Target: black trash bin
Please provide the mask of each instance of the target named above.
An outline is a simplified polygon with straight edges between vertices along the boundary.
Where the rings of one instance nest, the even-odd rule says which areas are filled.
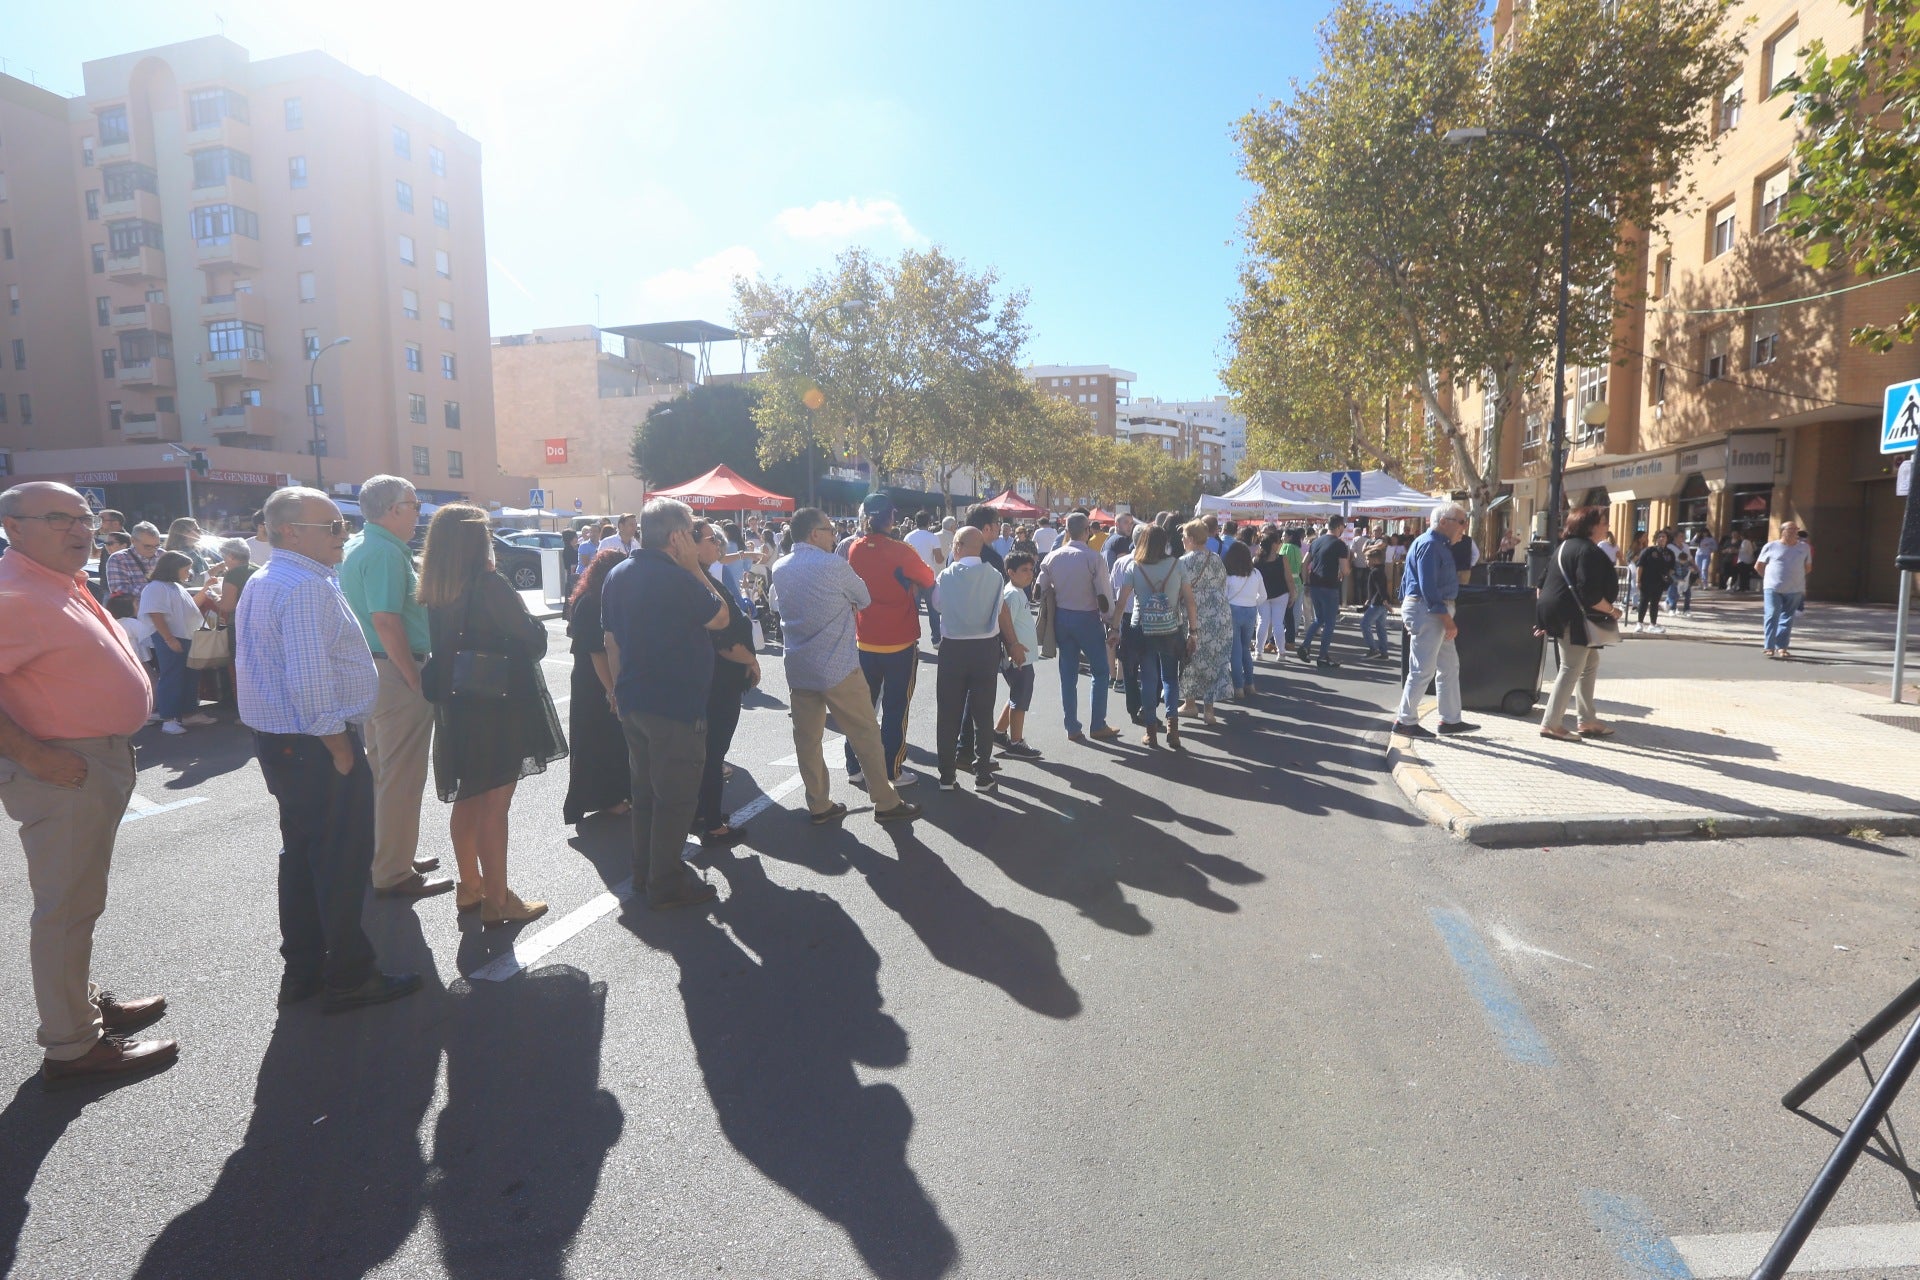
[[[1544,641],[1534,634],[1536,593],[1528,586],[1461,586],[1453,615],[1460,631],[1457,642],[1463,710],[1488,712],[1497,711],[1516,716],[1528,715],[1538,701]],[[1403,632],[1402,673],[1403,681],[1410,667],[1410,637]]]

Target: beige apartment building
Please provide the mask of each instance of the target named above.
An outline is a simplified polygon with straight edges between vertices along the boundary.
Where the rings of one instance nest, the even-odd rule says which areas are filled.
[[[1608,505],[1619,540],[1666,529],[1771,538],[1787,518],[1801,523],[1817,547],[1809,594],[1822,599],[1892,601],[1898,586],[1893,561],[1903,504],[1895,494],[1895,459],[1877,452],[1883,390],[1920,374],[1920,351],[1904,345],[1882,356],[1848,342],[1853,326],[1893,320],[1920,294],[1920,283],[1906,278],[1808,302],[1799,300],[1859,283],[1845,268],[1816,271],[1804,266],[1805,243],[1789,240],[1777,227],[1788,186],[1795,127],[1771,93],[1814,37],[1833,51],[1858,47],[1865,20],[1838,0],[1742,0],[1727,18],[1749,32],[1746,62],[1709,104],[1716,143],[1680,177],[1699,194],[1685,212],[1644,233],[1630,233],[1631,262],[1617,292],[1624,305],[1615,327],[1613,364],[1568,372],[1569,434],[1564,490],[1573,505]],[[1547,507],[1549,384],[1545,380],[1505,427],[1499,473],[1513,493],[1513,527],[1524,532]],[[1480,431],[1489,411],[1478,387],[1458,394],[1463,426]],[[1604,426],[1584,426],[1581,410],[1596,401],[1608,406]],[[1502,3],[1495,32],[1504,38],[1512,8]]]
[[[632,448],[636,429],[655,405],[672,400],[692,387],[698,373],[694,355],[620,330],[577,325],[493,338],[492,369],[500,465],[545,490],[548,510],[602,515],[638,511],[644,502],[645,482],[634,474]]]
[[[1029,365],[1023,371],[1024,375],[1044,392],[1080,405],[1088,412],[1100,433],[1108,439],[1116,438],[1120,410],[1130,402],[1131,384],[1138,378],[1135,373],[1109,366]]]
[[[59,478],[103,490],[108,504],[153,517],[182,514],[180,444],[205,452],[210,471],[195,485],[195,513],[217,525],[254,508],[276,484],[319,481],[345,495],[374,472],[408,475],[432,500],[524,498],[524,481],[503,476],[495,457],[479,146],[444,116],[392,86],[317,52],[254,61],[241,46],[218,36],[84,63],[84,95],[60,102],[63,155],[53,156],[48,126],[54,98],[0,79],[0,170],[30,169],[33,182],[12,181],[0,224],[16,240],[22,321],[32,323],[26,377],[16,367],[0,372],[0,394],[14,402],[0,424],[0,450],[14,476]],[[29,422],[18,400],[34,395]]]

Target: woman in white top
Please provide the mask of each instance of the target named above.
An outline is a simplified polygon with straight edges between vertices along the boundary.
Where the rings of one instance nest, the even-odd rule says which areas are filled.
[[[1226,574],[1226,598],[1231,612],[1233,631],[1232,647],[1229,654],[1233,701],[1248,701],[1254,696],[1253,676],[1256,633],[1262,606],[1267,599],[1263,576],[1255,567],[1252,553],[1245,543],[1236,540],[1228,545],[1223,558]]]
[[[196,711],[198,703],[196,674],[186,666],[194,633],[202,627],[204,611],[211,602],[206,592],[193,593],[183,584],[193,568],[193,559],[179,551],[166,551],[160,557],[140,597],[139,615],[153,626],[153,651],[158,673],[155,694],[155,714],[162,722],[162,732],[171,735],[184,734],[186,725],[211,725],[217,721]]]

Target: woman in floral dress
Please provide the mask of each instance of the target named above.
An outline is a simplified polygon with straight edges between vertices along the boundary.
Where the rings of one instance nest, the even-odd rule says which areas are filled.
[[[1227,598],[1227,574],[1221,557],[1207,548],[1208,530],[1204,521],[1196,520],[1183,525],[1182,534],[1187,550],[1181,561],[1194,598],[1197,615],[1197,641],[1194,655],[1189,664],[1182,715],[1202,717],[1207,725],[1217,724],[1214,701],[1229,699],[1232,693],[1228,672],[1233,636],[1232,614]]]

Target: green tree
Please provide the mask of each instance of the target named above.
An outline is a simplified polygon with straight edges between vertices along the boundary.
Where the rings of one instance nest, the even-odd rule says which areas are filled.
[[[635,432],[632,450],[633,472],[652,489],[673,487],[699,476],[716,465],[725,464],[750,481],[789,495],[805,490],[804,466],[791,460],[765,467],[759,456],[760,435],[753,413],[761,394],[753,384],[711,383],[693,387],[673,400],[653,406]]]
[[[1337,441],[1365,445],[1389,427],[1391,413],[1373,419],[1372,404],[1390,405],[1394,384],[1413,387],[1449,445],[1458,475],[1481,511],[1497,491],[1500,427],[1484,434],[1479,448],[1448,407],[1445,389],[1488,379],[1496,393],[1498,425],[1552,356],[1560,232],[1560,185],[1553,155],[1516,138],[1492,137],[1463,154],[1441,140],[1451,127],[1484,127],[1550,135],[1569,155],[1574,191],[1572,353],[1575,364],[1607,360],[1623,224],[1649,226],[1677,208],[1688,193],[1665,183],[1708,138],[1703,102],[1732,73],[1741,44],[1729,30],[1727,0],[1536,0],[1497,50],[1486,41],[1480,0],[1415,0],[1404,8],[1376,0],[1342,0],[1322,28],[1323,67],[1313,81],[1239,123],[1244,173],[1258,188],[1244,220],[1249,288],[1237,317],[1235,389],[1268,429],[1304,427],[1321,441],[1306,451],[1326,458]],[[1356,442],[1355,408],[1371,427]],[[1302,364],[1327,366],[1327,386]]]
[[[1794,95],[1791,110],[1803,127],[1795,148],[1796,177],[1782,222],[1791,235],[1812,241],[1805,258],[1816,269],[1844,262],[1859,276],[1889,275],[1920,268],[1920,163],[1916,162],[1913,140],[1920,127],[1920,4],[1914,0],[1875,0],[1859,51],[1828,52],[1824,41],[1813,40],[1804,52],[1801,72],[1784,79],[1775,92]],[[1851,341],[1881,353],[1913,339],[1920,330],[1920,302],[1915,302],[1893,324],[1856,326]],[[1868,8],[1858,0],[1849,0],[1855,14]]]

